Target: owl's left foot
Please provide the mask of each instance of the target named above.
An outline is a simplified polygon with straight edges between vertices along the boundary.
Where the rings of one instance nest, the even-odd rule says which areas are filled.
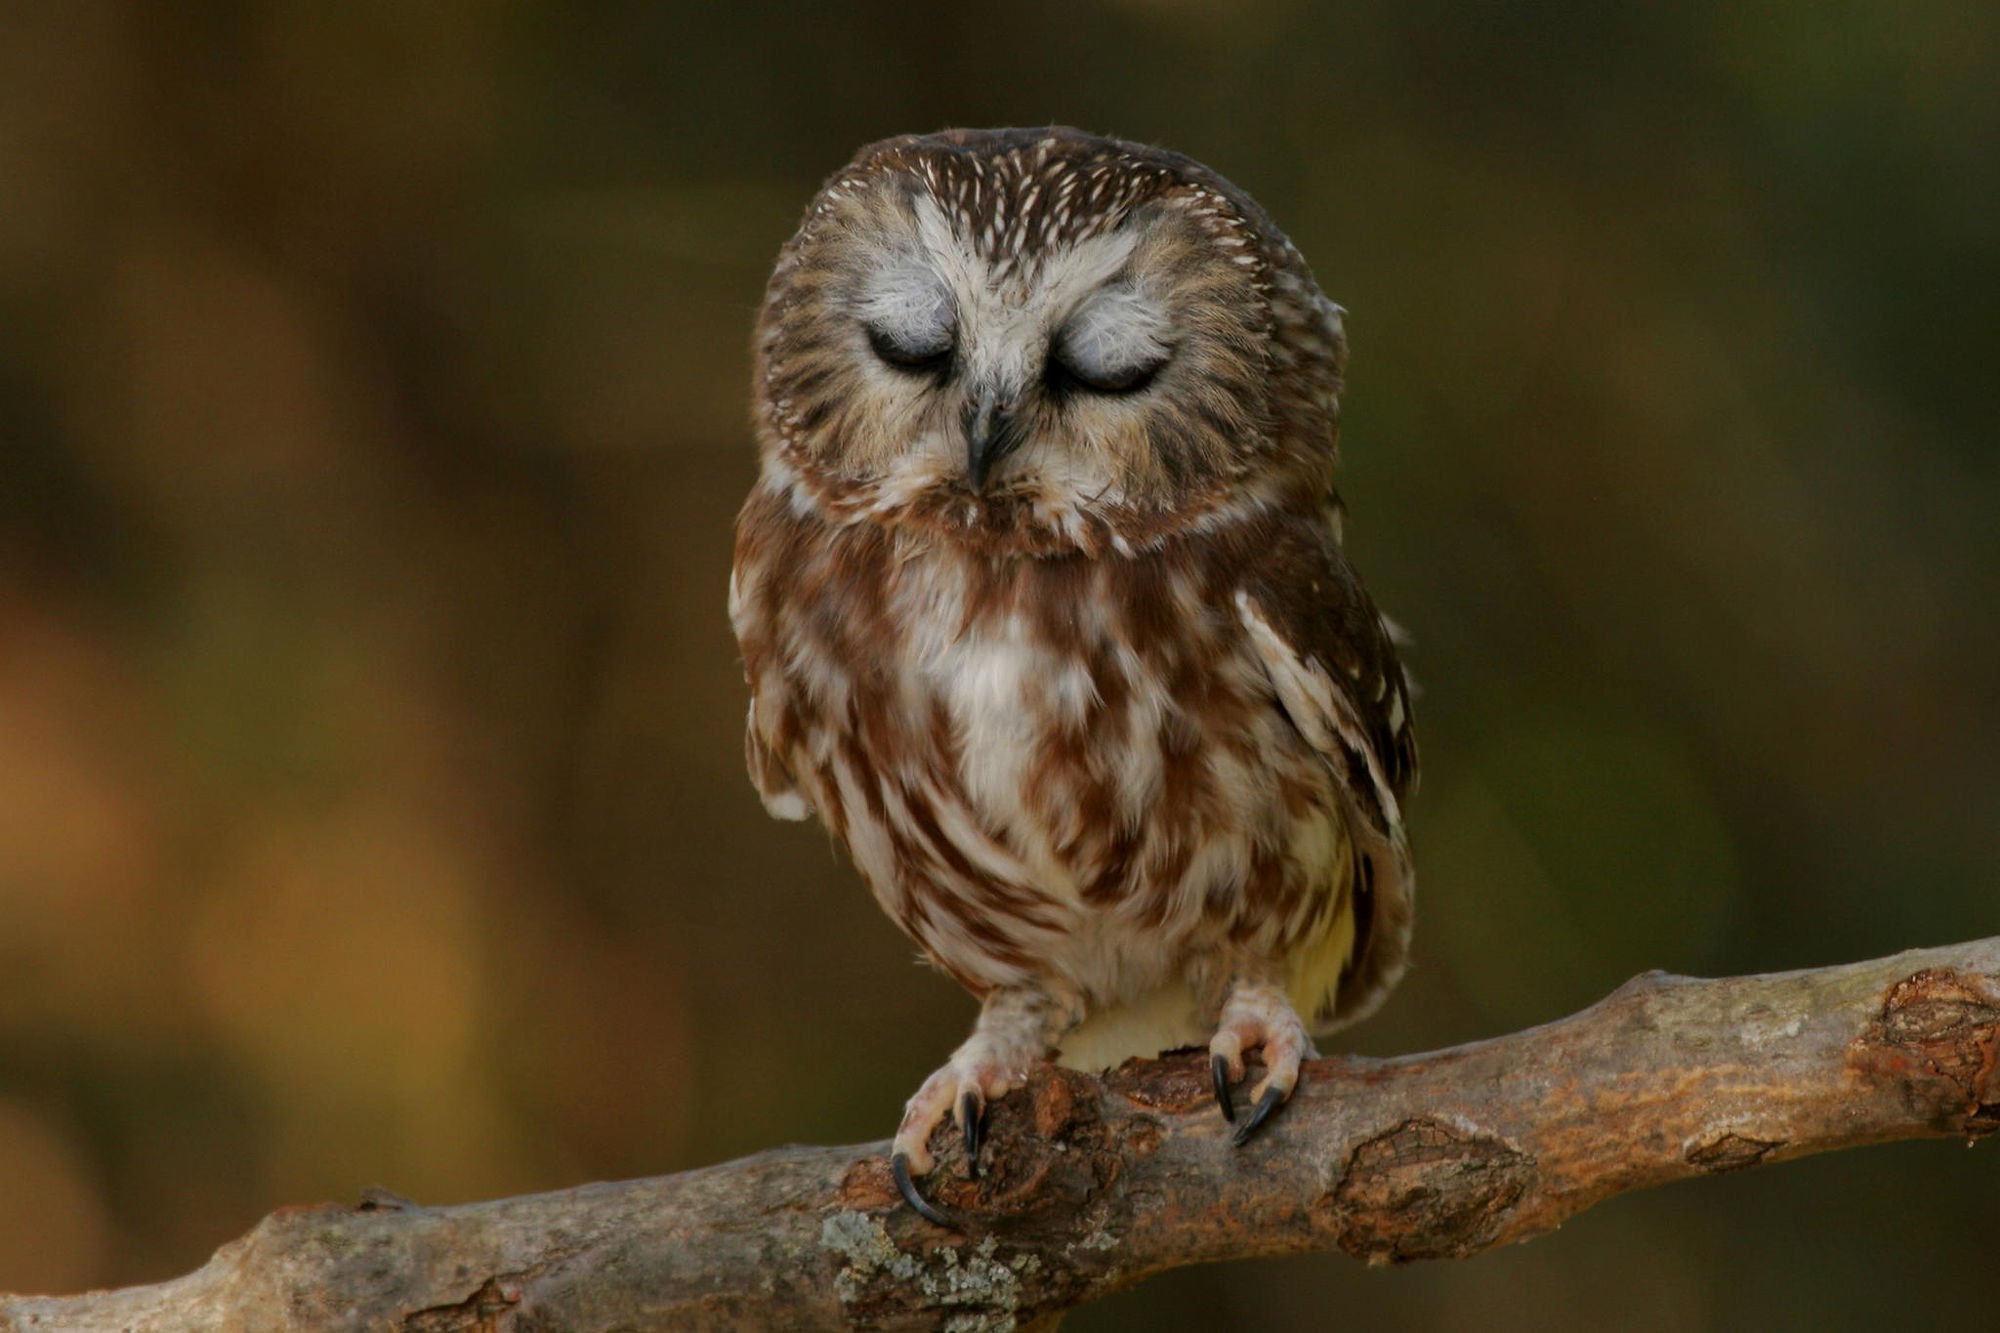
[[[1239,1146],[1252,1138],[1296,1089],[1303,1060],[1317,1055],[1304,1024],[1281,989],[1272,984],[1238,982],[1223,1007],[1216,1032],[1209,1045],[1214,1096],[1226,1120],[1238,1124],[1232,1140]],[[1231,1085],[1245,1076],[1244,1052],[1260,1047],[1266,1073],[1253,1091],[1254,1103],[1248,1115],[1238,1123],[1231,1097]]]

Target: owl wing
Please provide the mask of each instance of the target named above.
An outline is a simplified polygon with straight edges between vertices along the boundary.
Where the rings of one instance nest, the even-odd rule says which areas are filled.
[[[1310,537],[1294,535],[1276,542],[1235,596],[1237,612],[1279,704],[1300,735],[1340,780],[1355,841],[1354,909],[1356,937],[1353,952],[1340,980],[1336,1011],[1341,1022],[1359,1017],[1378,1002],[1404,970],[1415,890],[1401,811],[1417,780],[1418,760],[1410,719],[1409,690],[1389,625],[1376,609],[1328,528]]]
[[[759,506],[766,502],[762,491],[754,491],[739,522],[737,551],[728,589],[728,612],[739,641],[750,698],[745,734],[746,769],[768,812],[778,819],[798,821],[808,818],[814,809],[771,737],[784,734],[776,725],[790,716],[783,693],[782,673],[768,669],[773,655],[771,584],[764,576],[768,566],[768,550],[752,536],[769,528],[768,516]]]

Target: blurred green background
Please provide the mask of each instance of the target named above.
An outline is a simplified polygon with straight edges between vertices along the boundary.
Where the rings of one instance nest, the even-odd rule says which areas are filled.
[[[2000,28],[1986,4],[1100,2],[982,7],[242,3],[9,5],[0,21],[0,1208],[0,1286],[54,1291],[173,1275],[284,1202],[353,1198],[374,1182],[437,1203],[687,1168],[783,1142],[874,1140],[970,1021],[970,1001],[920,967],[817,830],[768,822],[740,769],[741,681],[723,609],[733,513],[752,476],[745,349],[768,263],[820,180],[868,139],[955,124],[1067,122],[1185,150],[1261,199],[1352,313],[1345,484],[1351,547],[1381,602],[1414,632],[1426,781],[1413,815],[1422,890],[1416,972],[1382,1015],[1342,1043],[1375,1054],[1436,1047],[1562,1016],[1649,967],[1712,975],[1845,961],[1999,930],[2000,545],[1993,395],[2000,341]],[[1073,1318],[1073,1328],[1863,1328],[1987,1323],[1997,1150],[1908,1143],[1622,1198],[1534,1244],[1461,1264],[1372,1273],[1338,1256],[1176,1273]]]

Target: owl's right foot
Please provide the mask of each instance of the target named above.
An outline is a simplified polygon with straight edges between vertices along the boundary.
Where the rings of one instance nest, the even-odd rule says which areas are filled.
[[[910,1100],[892,1145],[892,1172],[900,1193],[915,1211],[936,1225],[957,1228],[958,1221],[923,1197],[914,1180],[931,1172],[936,1163],[928,1144],[936,1127],[950,1114],[961,1132],[968,1178],[977,1179],[987,1104],[1024,1083],[1032,1066],[1041,1060],[1075,1021],[1079,1009],[1037,988],[990,992],[971,1036],[954,1052],[948,1063],[930,1076]]]
[[[912,1178],[930,1174],[936,1164],[928,1143],[933,1132],[949,1113],[962,1133],[967,1176],[976,1180],[986,1104],[1023,1083],[1032,1064],[1043,1056],[1044,1046],[1005,1041],[984,1030],[983,1023],[943,1067],[933,1073],[910,1100],[892,1146],[892,1174],[902,1196],[918,1214],[938,1226],[963,1230],[961,1222],[924,1198]]]
[[[928,1144],[933,1132],[949,1113],[964,1136],[967,1175],[978,1178],[977,1152],[981,1145],[984,1113],[987,1103],[1025,1082],[1029,1068],[1043,1056],[1042,1046],[1004,1046],[977,1032],[952,1055],[948,1064],[931,1074],[908,1103],[891,1150],[906,1159],[914,1176],[928,1175],[936,1163]]]

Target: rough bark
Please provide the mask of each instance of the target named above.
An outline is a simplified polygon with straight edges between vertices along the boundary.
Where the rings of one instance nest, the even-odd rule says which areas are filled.
[[[963,1233],[929,1226],[897,1200],[883,1145],[786,1148],[680,1175],[453,1207],[425,1208],[390,1199],[279,1210],[191,1275],[153,1286],[59,1298],[0,1298],[0,1329],[599,1329],[818,1327],[1006,1329],[1058,1318],[1061,1311],[1181,1264],[1336,1249],[1375,1264],[1471,1255],[1545,1232],[1602,1198],[1655,1184],[1903,1137],[1979,1138],[2000,1125],[2000,937],[1847,966],[1719,981],[1643,975],[1583,1013],[1547,1026],[1446,1051],[1389,1060],[1334,1058],[1312,1062],[1299,1096],[1260,1138],[1237,1150],[1209,1097],[1205,1058],[1190,1054],[1134,1063],[1101,1079],[1048,1069],[995,1106],[981,1181],[965,1181],[958,1148],[941,1140],[933,1196],[968,1217]]]

